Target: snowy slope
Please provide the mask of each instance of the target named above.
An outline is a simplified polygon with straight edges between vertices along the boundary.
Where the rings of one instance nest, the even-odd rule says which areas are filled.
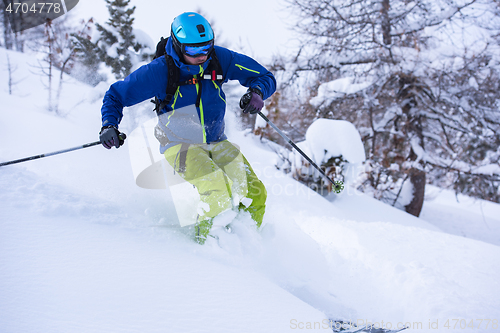
[[[448,233],[465,237],[479,240],[500,246],[500,205],[485,200],[475,199],[461,195],[455,195],[452,191],[440,189],[429,185],[426,190],[426,200],[420,217],[424,219]]]
[[[348,189],[344,195],[329,201],[282,174],[274,166],[275,154],[254,137],[238,131],[235,117],[228,111],[228,133],[231,140],[236,142],[266,185],[269,196],[264,226],[260,232],[255,231],[247,217],[242,216],[234,223],[233,234],[223,235],[220,246],[213,242],[200,246],[192,242],[186,232],[173,223],[174,207],[163,190],[145,190],[135,186],[127,149],[107,150],[97,147],[0,168],[0,332],[260,332],[309,331],[329,332],[326,318],[338,318],[396,325],[408,323],[414,332],[444,330],[447,322],[453,328],[455,318],[475,325],[474,332],[497,332],[500,306],[500,249],[498,245],[498,205],[488,203],[491,244],[457,235],[442,226],[467,223],[456,217],[456,206],[435,195],[429,216],[439,214],[442,222],[436,226]],[[7,94],[5,65],[1,67],[0,94],[0,162],[96,141],[100,123],[100,102],[105,87],[90,88],[75,82],[67,82],[61,106],[64,118],[45,112],[43,83],[27,70],[28,56],[8,52],[23,81],[12,95]],[[129,132],[134,128],[141,110],[151,108],[147,103],[127,111],[122,129]],[[470,207],[470,225],[482,218]],[[0,48],[0,59],[6,59],[6,51]],[[482,239],[481,229],[476,226],[477,238]],[[490,319],[488,327],[477,319]],[[462,331],[459,320],[454,331]]]
[[[228,331],[256,332],[269,330],[277,332],[285,331],[290,317],[304,315],[321,321],[322,314],[244,265],[233,264],[212,249],[210,256],[204,250],[164,232],[153,232],[136,227],[128,229],[109,222],[117,218],[104,212],[112,207],[92,208],[92,202],[56,189],[44,189],[46,196],[64,197],[64,202],[86,213],[56,211],[51,213],[30,208],[25,202],[25,210],[14,209],[0,213],[2,224],[0,291],[2,295],[0,322],[3,332],[169,332]],[[8,175],[36,182],[29,174],[12,172]],[[10,204],[24,205],[11,197]],[[5,190],[16,192],[11,187]]]

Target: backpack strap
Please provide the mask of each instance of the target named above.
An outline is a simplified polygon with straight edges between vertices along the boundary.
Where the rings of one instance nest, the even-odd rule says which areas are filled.
[[[170,55],[166,54],[164,56],[166,60],[168,70],[168,74],[166,92],[166,97],[161,102],[156,96],[154,101],[155,105],[155,110],[158,116],[161,115],[162,110],[168,105],[174,96],[179,85],[180,70],[175,64],[173,59]]]
[[[169,54],[165,54],[168,70],[168,75],[166,91],[166,97],[163,102],[165,107],[172,99],[179,85],[180,73],[180,69],[176,65],[173,59]]]
[[[164,39],[166,38],[161,37],[160,41],[157,43],[155,55],[154,54],[153,60],[158,58],[164,55],[165,53],[165,48],[168,41],[168,38]]]

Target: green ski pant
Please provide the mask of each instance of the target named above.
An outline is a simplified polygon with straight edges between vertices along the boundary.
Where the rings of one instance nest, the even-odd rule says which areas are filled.
[[[226,140],[212,144],[180,144],[167,149],[164,153],[166,160],[182,178],[195,186],[200,196],[201,204],[197,226],[200,236],[205,239],[211,228],[213,218],[221,213],[234,208],[249,212],[259,228],[262,223],[267,195],[265,187],[255,174],[250,165],[239,149]],[[249,205],[243,204],[251,201]]]

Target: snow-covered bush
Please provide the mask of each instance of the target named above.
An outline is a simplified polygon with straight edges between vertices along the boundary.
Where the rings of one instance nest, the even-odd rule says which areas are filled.
[[[297,143],[297,146],[321,168],[329,178],[335,181],[339,180],[348,186],[356,183],[360,170],[361,165],[365,158],[365,151],[359,134],[355,127],[349,122],[340,120],[318,119],[307,129],[305,140]],[[290,151],[283,149],[280,153],[281,159],[278,168],[292,173],[293,177],[323,195],[332,192],[332,183],[323,177],[320,172],[302,157],[302,155],[295,150]]]

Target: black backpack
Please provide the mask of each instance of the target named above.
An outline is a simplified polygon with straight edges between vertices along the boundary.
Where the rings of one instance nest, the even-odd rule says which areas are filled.
[[[155,55],[153,60],[163,56],[165,57],[168,68],[168,75],[165,99],[161,101],[156,97],[152,101],[155,105],[155,109],[157,115],[161,115],[162,111],[166,105],[168,105],[172,99],[178,87],[182,85],[193,84],[197,83],[200,85],[197,97],[196,106],[199,108],[201,96],[201,84],[204,79],[216,81],[220,85],[224,81],[223,72],[215,51],[212,51],[211,56],[211,60],[207,68],[203,74],[203,78],[196,75],[192,78],[183,82],[179,82],[180,74],[180,69],[176,66],[172,57],[165,52],[165,47],[169,38],[162,38],[157,45]]]

